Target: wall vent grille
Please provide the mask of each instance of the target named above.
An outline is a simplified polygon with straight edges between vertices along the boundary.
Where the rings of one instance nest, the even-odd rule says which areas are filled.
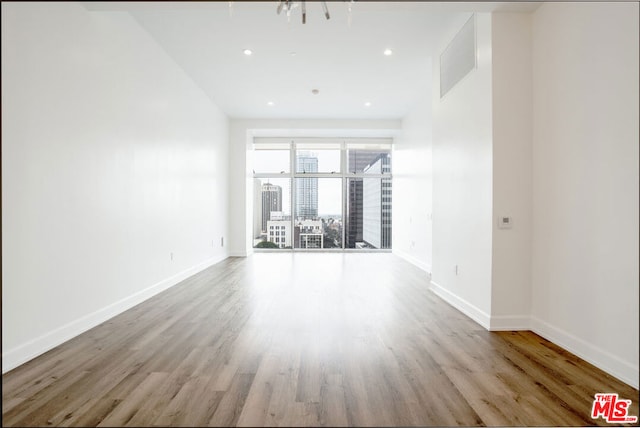
[[[441,98],[448,92],[472,70],[477,66],[476,56],[476,36],[475,13],[467,21],[442,53],[440,57],[440,96]]]

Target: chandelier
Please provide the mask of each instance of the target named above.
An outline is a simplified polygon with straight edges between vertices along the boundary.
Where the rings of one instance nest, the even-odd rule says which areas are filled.
[[[280,0],[280,1],[277,7],[277,14],[279,15],[284,8],[288,19],[290,21],[291,11],[301,5],[302,23],[306,25],[306,1],[299,1]],[[331,18],[325,1],[321,1],[322,8],[325,16],[327,20]]]
[[[279,0],[279,2],[276,11],[279,16],[284,9],[288,21],[290,22],[292,11],[298,7],[301,9],[302,23],[306,25],[306,1],[301,1]],[[352,6],[355,0],[345,0],[347,3],[347,9],[348,25],[351,26],[352,16]],[[327,6],[326,1],[320,1],[325,17],[328,21],[330,18],[330,14]],[[233,9],[234,1],[229,1],[229,13],[231,17],[233,14]]]

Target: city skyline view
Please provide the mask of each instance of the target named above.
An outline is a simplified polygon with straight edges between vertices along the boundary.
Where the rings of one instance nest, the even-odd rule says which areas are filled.
[[[254,150],[254,246],[261,248],[354,248],[391,249],[391,174],[390,147],[373,150],[346,150],[329,146],[316,148],[303,146],[291,157],[291,149]],[[279,177],[259,177],[261,172],[265,174],[279,174]],[[342,172],[341,159],[345,159],[346,172]],[[339,174],[328,177],[323,174]]]

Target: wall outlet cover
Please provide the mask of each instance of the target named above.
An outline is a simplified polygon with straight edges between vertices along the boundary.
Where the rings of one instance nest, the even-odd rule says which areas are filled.
[[[513,221],[512,217],[508,216],[500,216],[498,219],[498,227],[502,229],[508,229],[512,228],[513,222]]]

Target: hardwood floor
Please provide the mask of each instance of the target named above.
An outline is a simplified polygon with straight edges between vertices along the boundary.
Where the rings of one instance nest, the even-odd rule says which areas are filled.
[[[630,414],[638,416],[638,391],[530,332],[490,333],[429,292],[426,274],[392,254],[260,253],[248,258],[230,258],[10,372],[3,376],[3,426],[370,426],[452,425],[565,426],[607,425],[603,419],[591,420],[590,413],[595,392],[617,392],[621,397],[633,400]]]

